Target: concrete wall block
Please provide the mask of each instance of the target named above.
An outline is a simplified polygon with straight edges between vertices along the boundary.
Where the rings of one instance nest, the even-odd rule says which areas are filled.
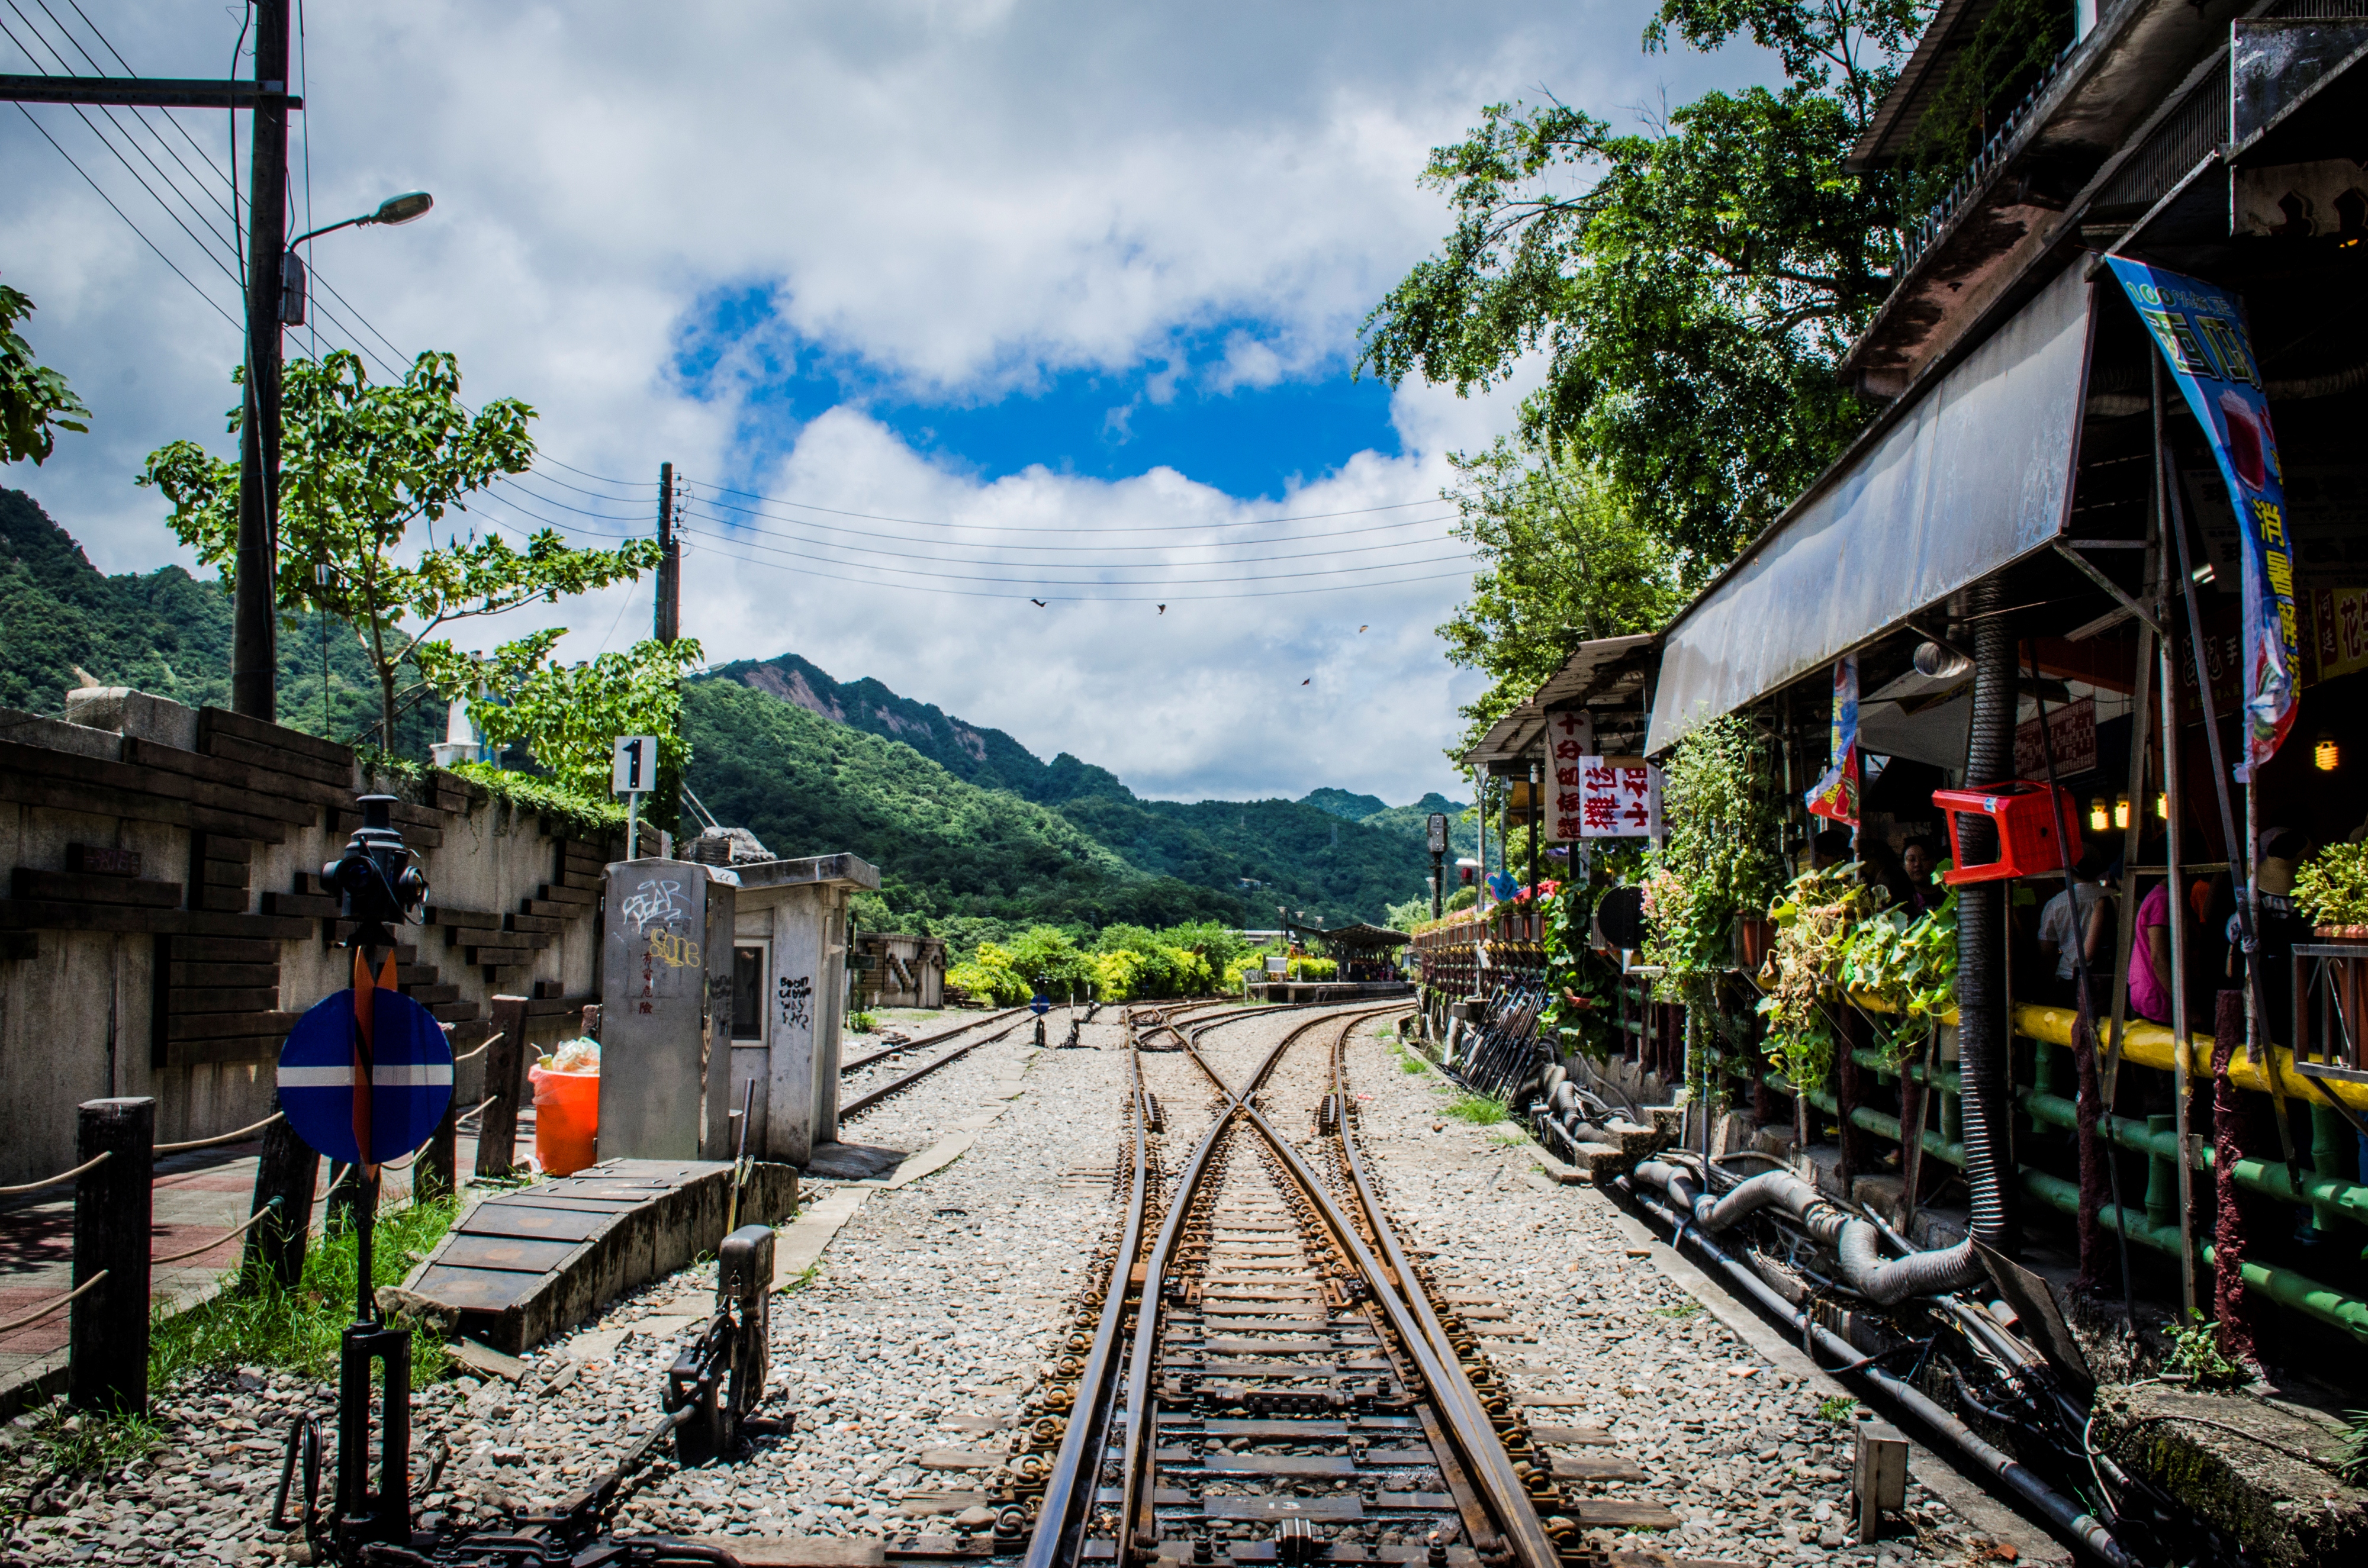
[[[199,743],[199,715],[197,710],[173,700],[127,687],[87,687],[65,693],[64,716],[70,723],[141,738],[186,751],[197,751]]]

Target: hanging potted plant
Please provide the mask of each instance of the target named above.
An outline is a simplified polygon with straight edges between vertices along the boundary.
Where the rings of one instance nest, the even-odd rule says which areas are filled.
[[[1756,974],[1764,965],[1776,939],[1778,929],[1776,923],[1763,914],[1747,911],[1736,915],[1729,933],[1730,952],[1736,968],[1748,975]]]

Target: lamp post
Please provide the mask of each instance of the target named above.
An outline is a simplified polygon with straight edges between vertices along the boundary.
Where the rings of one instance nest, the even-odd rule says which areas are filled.
[[[306,274],[295,247],[336,229],[371,223],[401,224],[425,214],[434,203],[427,192],[411,192],[388,199],[370,213],[329,225],[283,244],[285,104],[258,105],[249,252],[258,261],[250,268],[247,357],[241,448],[240,507],[233,583],[233,710],[268,722],[276,721],[276,584],[281,403],[282,330],[305,321]],[[265,6],[267,25],[256,52],[258,89],[268,74],[275,90],[284,88],[287,51],[286,6]],[[281,258],[277,278],[259,259],[277,252]]]

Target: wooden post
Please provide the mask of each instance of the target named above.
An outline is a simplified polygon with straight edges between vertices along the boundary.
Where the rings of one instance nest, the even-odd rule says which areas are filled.
[[[296,1134],[284,1117],[266,1128],[249,1217],[279,1199],[279,1214],[247,1232],[242,1266],[248,1280],[258,1280],[265,1270],[284,1289],[292,1289],[299,1281],[308,1241],[320,1156]],[[274,1109],[280,1108],[275,1095]]]
[[[513,1171],[520,1081],[523,1075],[527,997],[497,994],[492,998],[492,1023],[498,1035],[486,1050],[485,1093],[492,1100],[482,1115],[476,1152],[475,1174],[482,1178],[507,1178]]]
[[[103,1269],[108,1278],[70,1306],[69,1403],[79,1409],[146,1415],[155,1100],[150,1097],[97,1099],[82,1103],[77,1117],[76,1165],[107,1153],[107,1161],[76,1179],[72,1281],[77,1290]]]
[[[457,1125],[460,1108],[456,1096],[449,1100],[443,1115],[419,1156],[413,1183],[414,1202],[423,1202],[450,1197],[456,1190]]]

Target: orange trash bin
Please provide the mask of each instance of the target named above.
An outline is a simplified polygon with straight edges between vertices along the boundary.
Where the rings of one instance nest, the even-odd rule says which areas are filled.
[[[556,1073],[537,1066],[529,1070],[536,1116],[535,1150],[537,1162],[546,1175],[565,1176],[596,1164],[600,1077],[596,1074]]]

